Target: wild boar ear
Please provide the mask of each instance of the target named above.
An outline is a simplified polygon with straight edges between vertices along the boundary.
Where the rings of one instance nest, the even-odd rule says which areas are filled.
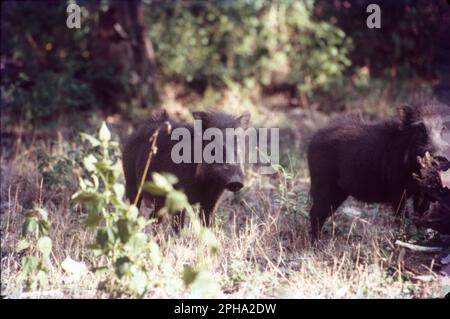
[[[197,120],[203,120],[207,117],[207,113],[205,112],[193,112],[192,114],[194,119]]]
[[[408,105],[402,105],[397,108],[398,115],[402,124],[402,126],[412,124],[414,120],[415,111],[413,107]]]
[[[248,112],[246,112],[237,118],[237,122],[238,122],[240,127],[247,128],[249,126],[251,114]]]

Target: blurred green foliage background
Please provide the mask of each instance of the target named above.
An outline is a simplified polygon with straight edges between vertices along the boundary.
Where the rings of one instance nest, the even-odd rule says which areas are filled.
[[[203,96],[209,87],[220,93],[232,87],[267,90],[276,87],[288,87],[290,94],[312,100],[326,95],[337,99],[346,92],[343,88],[349,85],[355,88],[370,88],[374,81],[388,79],[398,81],[417,78],[442,85],[448,70],[450,50],[445,44],[450,28],[449,19],[443,19],[449,10],[446,1],[404,0],[400,1],[286,0],[175,1],[135,0],[128,2],[131,11],[121,9],[120,1],[47,1],[2,1],[1,94],[2,110],[13,116],[32,121],[49,119],[59,115],[94,109],[116,111],[120,105],[126,105],[125,109],[141,106],[152,107],[157,106],[161,85],[168,83],[179,83]],[[382,28],[370,30],[366,25],[368,3],[378,3],[382,9]],[[67,3],[77,3],[81,8],[81,29],[66,28]],[[141,62],[146,58],[156,67],[143,70]],[[147,42],[140,41],[139,35],[141,31]],[[326,111],[334,111],[331,105]]]

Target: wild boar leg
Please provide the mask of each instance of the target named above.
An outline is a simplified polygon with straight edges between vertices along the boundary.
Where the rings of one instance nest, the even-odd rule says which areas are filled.
[[[186,214],[185,210],[182,210],[182,211],[175,214],[172,219],[172,227],[174,231],[177,235],[184,226],[185,220],[185,214]]]
[[[129,200],[130,204],[134,203],[135,198],[137,195],[137,184],[135,179],[129,174],[125,174],[126,195],[126,196],[128,200]],[[136,205],[139,210],[141,203],[142,199],[142,195]]]
[[[159,196],[152,196],[150,199],[150,201],[153,205],[153,210],[151,214],[150,215],[151,218],[157,218],[159,224],[162,220],[163,216],[158,216],[158,211],[164,206],[164,202],[165,202],[164,198]]]
[[[212,227],[214,226],[215,214],[219,200],[223,192],[223,189],[213,189],[209,191],[208,190],[206,198],[201,201],[201,220],[204,224],[204,225],[208,227]]]
[[[312,243],[319,239],[320,233],[324,223],[328,217],[332,215],[341,204],[346,200],[347,196],[346,194],[337,188],[332,187],[327,190],[325,187],[321,189],[317,189],[314,193],[312,191],[313,204],[310,213],[311,233],[312,239]]]

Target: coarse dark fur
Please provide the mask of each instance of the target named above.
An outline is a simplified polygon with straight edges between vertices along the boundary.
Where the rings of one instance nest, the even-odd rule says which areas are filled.
[[[418,161],[421,166],[420,175],[415,175],[413,176],[417,183],[417,184],[421,191],[423,200],[428,206],[425,214],[418,216],[414,216],[416,225],[423,227],[434,229],[440,233],[450,235],[450,190],[446,187],[444,187],[442,182],[441,173],[449,169],[450,169],[450,162],[448,159],[441,157],[432,157],[429,153],[424,157],[419,157]]]
[[[398,117],[378,122],[367,122],[359,118],[354,117],[342,119],[334,122],[316,132],[309,143],[307,157],[310,172],[312,205],[310,215],[312,241],[317,240],[324,223],[349,196],[366,203],[389,203],[396,212],[402,211],[406,199],[417,194],[418,190],[412,174],[419,172],[419,165],[416,159],[418,155],[423,156],[427,151],[432,154],[436,151],[422,120],[424,116],[438,111],[438,108],[426,107],[415,107],[403,106],[398,109]],[[415,210],[419,209],[419,203],[415,200],[414,205]]]
[[[235,192],[243,187],[244,174],[239,164],[215,163],[210,164],[200,163],[173,163],[171,156],[172,147],[179,142],[172,139],[170,133],[161,128],[157,141],[157,151],[152,159],[146,180],[151,180],[151,172],[171,173],[179,179],[174,188],[184,190],[190,203],[201,203],[202,221],[209,226],[213,224],[216,207],[221,196],[225,189]],[[126,187],[126,194],[131,203],[137,195],[138,187],[148,156],[150,144],[149,140],[155,130],[164,126],[166,122],[170,123],[172,131],[178,128],[185,128],[190,131],[193,145],[194,131],[193,125],[174,121],[165,114],[143,123],[125,142],[123,148],[123,165]],[[223,130],[227,128],[233,128],[249,124],[249,113],[237,117],[224,113],[196,112],[192,114],[196,120],[202,120],[203,130],[213,127]],[[144,192],[144,199],[154,204],[156,213],[164,204],[164,197],[156,196]],[[183,225],[184,213],[179,220],[175,219],[177,224],[175,228]],[[140,208],[142,197],[137,204]]]

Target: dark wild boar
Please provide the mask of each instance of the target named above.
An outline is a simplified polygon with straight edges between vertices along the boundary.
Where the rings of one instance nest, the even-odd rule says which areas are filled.
[[[175,163],[172,159],[171,154],[172,148],[179,142],[171,139],[171,134],[164,130],[160,130],[157,142],[157,151],[152,159],[146,180],[151,180],[151,172],[171,173],[179,179],[175,187],[184,191],[190,203],[201,203],[202,221],[208,226],[212,225],[217,204],[225,189],[235,193],[243,187],[244,175],[240,163],[193,163]],[[142,125],[125,141],[123,149],[123,164],[126,186],[126,194],[130,202],[134,201],[147,159],[150,145],[149,139],[155,130],[163,126],[166,121],[170,123],[173,133],[176,128],[185,128],[190,131],[192,159],[194,150],[194,125],[172,121],[166,114],[148,121]],[[248,126],[250,115],[246,113],[238,117],[224,113],[203,112],[193,112],[194,120],[202,120],[202,131],[211,128],[216,128],[222,131],[225,139],[225,129],[243,127]],[[143,197],[155,205],[155,213],[164,205],[164,198],[144,192]],[[181,219],[175,229],[183,226],[184,214],[181,214]],[[223,140],[224,155],[227,151],[225,142]],[[137,203],[140,208],[142,197]],[[202,150],[208,142],[203,142]],[[238,151],[236,146],[234,152]]]
[[[450,169],[450,161],[444,158],[434,158],[428,153],[423,157],[419,157],[418,161],[421,167],[419,175],[413,174],[414,177],[421,192],[422,200],[428,206],[424,214],[416,217],[415,221],[418,226],[434,229],[440,233],[450,235],[450,192],[449,188],[443,186],[441,174],[449,169]]]
[[[348,117],[330,124],[326,127],[319,130],[313,135],[308,146],[307,156],[311,180],[311,190],[312,204],[310,215],[312,241],[317,240],[324,223],[349,196],[366,203],[383,203],[390,204],[396,212],[400,212],[403,208],[406,199],[412,197],[414,201],[414,209],[417,210],[419,203],[416,199],[418,190],[413,178],[413,173],[418,173],[420,168],[416,156],[423,156],[427,151],[434,155],[440,155],[450,145],[444,134],[447,124],[450,108],[444,105],[429,105],[420,107],[403,106],[398,108],[398,117],[378,122],[368,123],[361,119]]]

